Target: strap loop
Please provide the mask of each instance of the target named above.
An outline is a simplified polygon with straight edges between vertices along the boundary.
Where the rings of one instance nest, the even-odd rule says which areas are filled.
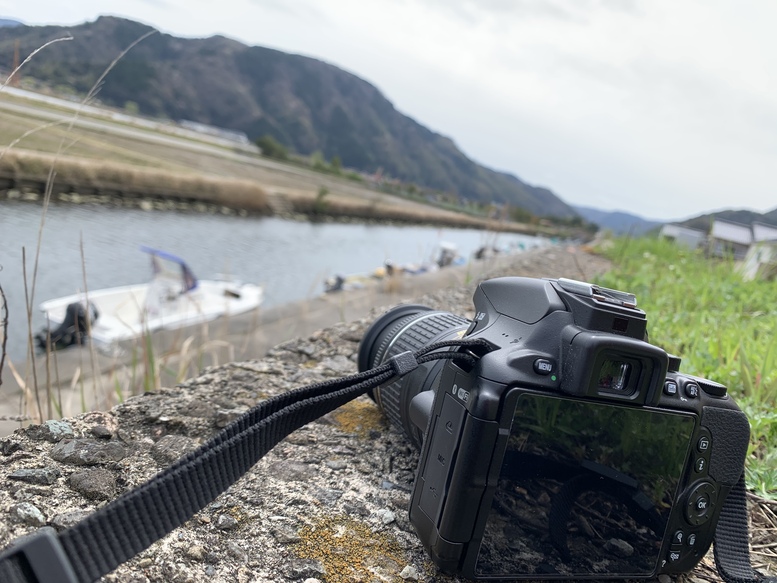
[[[416,369],[420,365],[411,351],[407,351],[396,355],[389,359],[393,371],[396,376],[402,376]]]
[[[0,555],[0,581],[21,580],[34,581],[38,583],[79,583],[70,562],[56,534],[55,530],[51,527],[42,527],[32,534],[13,542],[12,546]]]

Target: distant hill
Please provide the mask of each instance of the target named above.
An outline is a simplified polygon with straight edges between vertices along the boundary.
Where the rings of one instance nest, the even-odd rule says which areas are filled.
[[[616,234],[624,234],[641,235],[664,224],[664,222],[660,221],[645,219],[633,214],[622,211],[604,211],[588,207],[578,206],[572,207],[587,221],[593,223],[603,229],[609,230]]]
[[[747,210],[726,210],[707,214],[677,222],[677,224],[709,232],[713,221],[715,218],[747,225],[752,225],[753,222],[758,222],[770,225],[777,226],[777,207],[775,209],[763,214]]]
[[[621,211],[604,211],[588,207],[573,206],[577,213],[587,221],[593,223],[601,228],[610,230],[617,234],[623,234],[642,235],[667,223],[672,223],[709,232],[714,219],[719,219],[747,225],[757,222],[777,226],[777,207],[772,211],[763,214],[748,210],[726,210],[701,215],[688,219],[673,221],[661,221],[646,219],[633,214]]]
[[[22,26],[23,24],[22,22],[10,19],[0,18],[0,28],[5,27],[11,27]]]
[[[437,134],[397,110],[374,86],[354,75],[319,60],[242,43],[220,36],[203,39],[182,39],[158,32],[134,47],[107,76],[98,96],[106,105],[137,108],[144,115],[180,120],[185,119],[244,132],[253,140],[268,133],[288,148],[306,156],[319,150],[328,161],[338,156],[343,166],[369,173],[377,173],[428,189],[451,193],[473,201],[503,203],[526,210],[537,216],[574,217],[575,211],[548,189],[532,186],[509,174],[485,168],[464,155],[450,138]],[[92,22],[73,27],[39,27],[19,26],[5,30],[0,41],[0,58],[10,59],[17,38],[23,55],[27,55],[47,41],[70,33],[74,40],[57,44],[55,49],[40,51],[24,69],[24,75],[42,80],[51,87],[66,86],[84,95],[118,54],[151,28],[138,22],[112,17],[101,17]]]

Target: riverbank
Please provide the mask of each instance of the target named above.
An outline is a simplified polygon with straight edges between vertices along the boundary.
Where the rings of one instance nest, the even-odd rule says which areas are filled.
[[[92,108],[69,104],[67,111],[44,101],[23,101],[4,92],[0,96],[0,108],[7,114],[0,117],[0,142],[8,145],[0,151],[0,192],[16,191],[24,196],[41,195],[50,187],[54,196],[71,194],[74,198],[150,207],[202,207],[208,212],[243,212],[288,218],[295,214],[318,220],[350,219],[499,230],[550,236],[586,236],[562,225],[555,227],[537,218],[532,225],[485,218],[486,208],[470,201],[476,214],[469,214],[466,208],[451,210],[434,200],[442,197],[454,201],[453,193],[423,193],[414,185],[402,185],[380,170],[373,175],[312,163],[309,156],[283,162],[263,156],[254,144],[230,143],[211,135],[186,131],[174,131],[165,123],[129,123],[125,116],[110,112],[97,113]],[[494,208],[490,211],[508,219],[510,207]]]
[[[94,204],[151,210],[267,216],[300,220],[342,220],[429,225],[442,227],[471,228],[534,235],[557,236],[563,231],[545,225],[493,220],[452,211],[385,193],[346,179],[294,167],[282,171],[276,162],[274,172],[264,172],[260,180],[142,167],[108,161],[97,161],[63,155],[56,156],[16,149],[0,154],[0,200],[20,200],[40,203],[48,191],[53,202],[72,204]],[[258,155],[237,152],[247,165],[252,159],[258,166],[262,161]],[[296,173],[295,180],[288,179]]]

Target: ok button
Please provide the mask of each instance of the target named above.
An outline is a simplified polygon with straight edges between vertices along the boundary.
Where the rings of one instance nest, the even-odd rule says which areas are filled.
[[[686,518],[692,526],[698,526],[708,521],[712,517],[716,495],[716,491],[714,485],[708,482],[702,482],[693,488],[688,496],[685,509]]]

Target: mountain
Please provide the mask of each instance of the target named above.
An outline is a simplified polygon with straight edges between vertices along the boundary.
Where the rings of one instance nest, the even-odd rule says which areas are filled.
[[[23,24],[22,22],[18,21],[12,19],[0,18],[0,28],[5,27],[13,27],[22,26]]]
[[[701,215],[687,219],[683,219],[672,221],[662,221],[646,219],[624,211],[607,211],[581,206],[573,206],[574,210],[585,220],[594,224],[603,229],[610,230],[616,234],[642,235],[666,223],[672,223],[709,232],[714,218],[742,224],[751,225],[756,222],[777,226],[777,209],[762,214],[754,211],[729,209]]]
[[[450,138],[437,134],[397,110],[373,85],[354,75],[323,61],[257,46],[249,46],[221,36],[199,39],[184,39],[156,32],[131,49],[107,75],[97,97],[110,106],[136,108],[144,115],[180,120],[190,120],[244,132],[253,140],[268,133],[288,148],[306,156],[319,150],[327,160],[338,156],[343,166],[388,177],[484,203],[494,202],[522,208],[537,216],[575,217],[574,210],[549,190],[532,186],[511,175],[485,168],[464,155]],[[24,56],[48,41],[71,34],[73,39],[37,53],[22,73],[55,87],[65,86],[85,95],[109,65],[132,42],[154,29],[133,21],[112,17],[100,17],[95,21],[72,27],[45,26],[41,27],[20,26],[5,30],[0,41],[0,55],[11,55],[17,38]]]
[[[604,211],[588,207],[578,206],[574,206],[575,211],[587,221],[593,223],[603,229],[607,229],[617,234],[625,234],[640,235],[645,233],[662,225],[662,221],[651,220],[642,218],[636,215],[622,211]]]
[[[726,210],[702,215],[681,221],[676,223],[684,226],[697,229],[708,232],[714,219],[719,219],[747,225],[752,225],[755,221],[777,227],[777,207],[773,210],[763,214],[754,211],[746,210]]]

